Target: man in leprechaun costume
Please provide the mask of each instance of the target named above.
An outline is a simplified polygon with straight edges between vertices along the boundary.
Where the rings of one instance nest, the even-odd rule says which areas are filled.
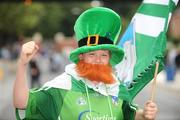
[[[95,8],[91,8],[80,15],[75,24],[74,28],[79,47],[70,53],[70,60],[76,64],[67,65],[64,73],[58,76],[54,79],[46,83],[42,88],[29,91],[25,80],[26,66],[30,59],[35,55],[38,50],[37,45],[33,41],[26,43],[22,46],[22,51],[18,62],[17,77],[14,86],[14,104],[16,108],[22,109],[26,109],[25,119],[48,120],[118,120],[132,120],[136,119],[138,120],[143,119],[152,120],[156,118],[157,108],[156,104],[150,101],[145,104],[144,110],[138,110],[136,106],[132,104],[132,100],[125,86],[117,78],[113,72],[113,67],[122,60],[124,53],[121,49],[114,45],[119,35],[121,27],[121,21],[119,15],[110,9],[102,7],[97,7]],[[21,119],[20,118],[17,113],[17,119]]]

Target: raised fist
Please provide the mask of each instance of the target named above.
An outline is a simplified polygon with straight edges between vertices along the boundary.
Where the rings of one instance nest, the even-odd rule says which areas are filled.
[[[21,63],[25,65],[33,58],[33,55],[34,57],[37,52],[39,48],[35,42],[33,41],[29,41],[31,42],[28,42],[24,44],[23,45],[21,49],[20,60]]]

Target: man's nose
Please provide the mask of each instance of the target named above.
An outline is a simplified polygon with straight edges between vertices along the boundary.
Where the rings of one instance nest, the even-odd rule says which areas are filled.
[[[97,63],[101,63],[101,57],[97,55],[96,56],[95,62]]]

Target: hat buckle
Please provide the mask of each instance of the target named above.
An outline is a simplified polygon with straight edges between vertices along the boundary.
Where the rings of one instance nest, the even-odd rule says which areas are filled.
[[[99,35],[95,34],[96,35],[89,35],[87,39],[87,46],[94,46],[98,44],[99,40]],[[91,42],[95,41],[94,42],[94,43]]]

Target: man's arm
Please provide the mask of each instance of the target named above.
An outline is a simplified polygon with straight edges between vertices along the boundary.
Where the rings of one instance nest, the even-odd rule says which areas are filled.
[[[26,68],[28,63],[37,52],[38,51],[38,47],[35,43],[34,41],[30,41],[32,42],[25,43],[22,47],[21,52],[17,65],[17,72],[15,81],[14,85],[13,98],[14,106],[17,108],[23,109],[26,108],[27,103],[29,94],[28,92],[29,90],[26,79]]]
[[[154,102],[150,101],[147,101],[145,105],[144,109],[141,109],[137,110],[135,118],[135,120],[155,120],[158,110],[157,106]]]

